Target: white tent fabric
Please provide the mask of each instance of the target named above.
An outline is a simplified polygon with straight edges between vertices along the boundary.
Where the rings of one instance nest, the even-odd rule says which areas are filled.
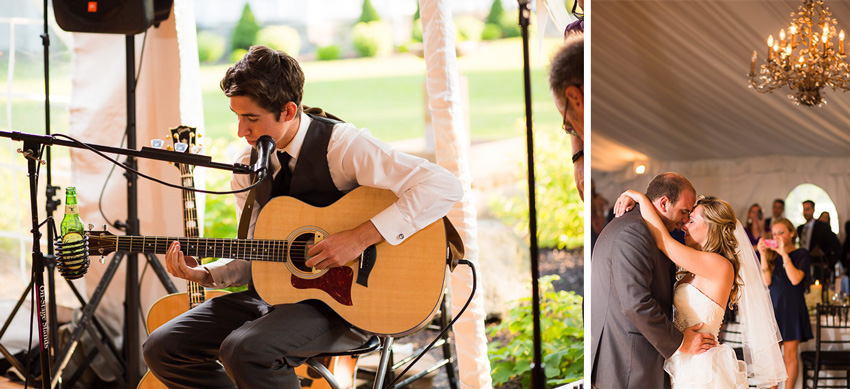
[[[148,145],[152,138],[167,139],[170,134],[168,129],[181,124],[198,125],[202,123],[200,92],[197,80],[198,66],[195,39],[195,24],[189,0],[176,0],[174,14],[157,28],[149,29],[142,66],[138,66],[142,45],[143,34],[136,35],[135,41],[138,79],[137,94],[137,148]],[[72,64],[72,93],[70,107],[70,135],[85,142],[113,146],[126,146],[122,139],[126,125],[125,36],[117,35],[76,33],[74,37]],[[163,187],[140,177],[138,185],[141,234],[179,236],[183,231],[180,217],[174,217],[182,214],[180,190]],[[98,199],[109,172],[109,163],[89,151],[74,149],[72,153],[72,182],[77,188],[81,216],[85,222],[99,226],[105,222],[98,211]],[[117,337],[123,329],[126,256],[95,313]],[[127,220],[126,182],[120,169],[116,169],[106,186],[102,207],[110,222]],[[165,291],[152,271],[146,271],[141,287],[142,312],[146,312],[156,299],[162,297]],[[172,165],[162,162],[139,160],[139,170],[169,182],[179,182],[179,170]],[[88,296],[92,294],[106,269],[93,255],[90,269],[84,280]],[[139,256],[140,275],[146,264],[145,256]],[[182,62],[178,50],[195,61]],[[185,283],[175,279],[175,285],[185,292]],[[194,73],[194,78],[180,76]],[[188,41],[191,45],[181,43],[177,40]]]
[[[449,0],[422,0],[420,4],[426,67],[426,85],[435,136],[437,162],[459,177],[464,187],[464,197],[450,212],[448,216],[460,233],[465,245],[466,258],[478,266],[477,215],[471,192],[471,175],[467,156],[470,143],[468,131],[464,124],[464,115],[461,97],[450,5]],[[465,388],[488,388],[492,386],[484,325],[485,316],[483,292],[479,278],[477,291],[467,311],[461,316],[453,327],[461,386]],[[454,315],[464,305],[472,291],[472,274],[468,267],[460,266],[453,271],[451,282],[451,298]]]
[[[592,174],[597,190],[611,201],[625,188],[643,189],[655,174],[674,170],[690,178],[700,193],[711,194],[730,200],[739,212],[754,201],[768,207],[774,198],[783,197],[798,184],[809,182],[822,187],[832,198],[842,220],[850,219],[850,188],[846,179],[850,172],[850,94],[825,88],[822,92],[828,103],[820,108],[793,105],[787,88],[763,95],[749,88],[747,76],[753,51],[757,51],[761,62],[766,57],[766,38],[771,34],[778,39],[780,29],[788,29],[792,13],[801,2],[780,0],[756,1],[676,1],[672,0],[618,1],[599,0],[593,3],[593,19],[591,89],[592,122],[591,141]],[[838,21],[838,27],[850,33],[850,2],[827,0],[826,4]],[[647,170],[643,177],[633,173],[636,164],[646,164]]]

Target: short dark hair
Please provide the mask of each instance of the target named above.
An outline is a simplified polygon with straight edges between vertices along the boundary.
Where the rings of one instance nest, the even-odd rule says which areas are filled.
[[[304,74],[297,61],[286,53],[263,46],[252,46],[243,58],[227,69],[226,74],[219,84],[226,97],[243,96],[249,96],[261,107],[268,111],[276,114],[276,120],[280,120],[280,115],[287,103],[292,101],[297,107],[300,114],[305,80]]]
[[[563,91],[570,86],[578,86],[583,87],[584,75],[584,40],[583,33],[573,33],[565,41],[564,46],[556,53],[551,62],[550,66],[549,77],[550,89],[555,92],[557,99],[563,99]]]
[[[810,203],[813,209],[815,206],[815,205],[814,201],[810,200],[806,200],[801,203],[803,204]]]
[[[776,199],[772,202],[777,203],[779,203],[783,208],[785,207],[785,203],[783,199]]]
[[[683,176],[677,173],[669,172],[657,175],[650,183],[647,189],[646,194],[650,201],[654,201],[659,198],[666,197],[674,204],[678,201],[680,194],[686,190],[696,193],[692,184]]]

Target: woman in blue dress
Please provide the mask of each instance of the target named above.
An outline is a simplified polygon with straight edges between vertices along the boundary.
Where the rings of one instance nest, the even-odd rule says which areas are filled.
[[[776,319],[783,341],[783,352],[788,378],[786,388],[794,388],[799,366],[797,357],[799,344],[813,338],[810,320],[804,297],[804,289],[810,277],[810,257],[807,249],[795,248],[793,241],[796,231],[791,222],[784,218],[778,218],[772,222],[771,230],[774,240],[759,239],[757,247],[762,259],[761,268],[763,281],[768,285]]]

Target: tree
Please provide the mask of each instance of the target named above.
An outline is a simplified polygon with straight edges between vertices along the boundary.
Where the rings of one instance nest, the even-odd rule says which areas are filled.
[[[371,4],[370,0],[364,0],[363,2],[361,14],[358,22],[364,22],[366,23],[374,21],[379,21],[380,19],[379,15],[375,8]]]
[[[491,6],[490,12],[486,19],[486,24],[493,24],[500,25],[503,16],[505,12],[501,0],[494,0]]]
[[[248,50],[254,43],[260,28],[251,10],[249,3],[246,3],[239,21],[233,31],[231,42],[231,50],[242,49]]]

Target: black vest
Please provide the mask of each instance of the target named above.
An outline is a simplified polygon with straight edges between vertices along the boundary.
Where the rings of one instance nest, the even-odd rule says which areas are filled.
[[[302,144],[292,177],[289,196],[293,197],[313,206],[324,207],[332,204],[343,197],[344,193],[338,190],[334,184],[330,174],[327,156],[327,150],[334,126],[340,122],[318,116],[308,115],[312,120]],[[257,190],[257,201],[262,208],[269,200],[272,192],[273,180],[267,179]]]

